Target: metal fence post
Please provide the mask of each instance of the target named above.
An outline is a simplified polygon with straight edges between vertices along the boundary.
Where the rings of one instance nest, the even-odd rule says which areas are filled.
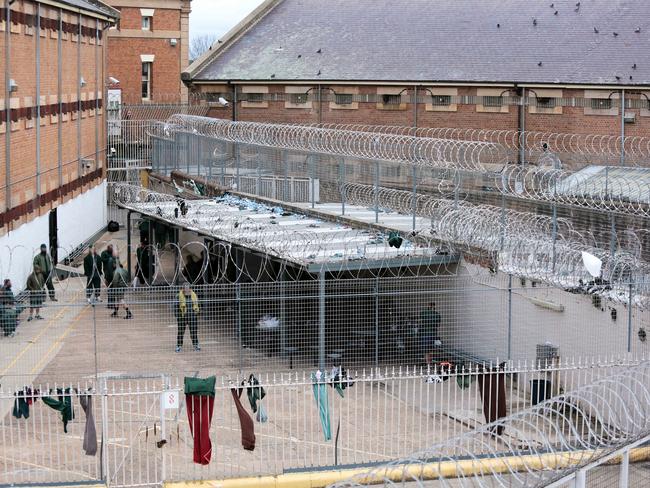
[[[417,168],[414,164],[412,171],[413,186],[412,187],[412,212],[413,210],[412,219],[412,230],[415,231],[416,229],[416,224],[417,202]]]
[[[575,474],[574,487],[577,488],[586,488],[586,472],[583,468],[583,470],[578,470]]]
[[[322,268],[319,274],[319,367],[321,371],[325,371],[325,328],[326,324],[325,317],[325,313],[326,309],[325,304],[325,297],[326,287],[325,272]]]
[[[512,276],[510,273],[508,276],[508,321],[507,344],[507,359],[510,360],[512,359],[511,355],[512,349]]]
[[[340,189],[341,197],[342,211],[341,215],[345,215],[345,207],[346,201],[345,192],[346,170],[345,158],[342,158],[339,163],[340,180],[341,184]]]
[[[379,358],[379,299],[378,295],[379,289],[379,277],[377,276],[375,280],[374,289],[374,310],[375,332],[375,366],[378,366]]]
[[[379,211],[379,188],[380,178],[379,173],[380,169],[379,162],[378,159],[375,163],[375,184],[374,182],[375,190],[374,200],[375,218],[375,223],[379,223],[379,216],[378,218]]]
[[[632,330],[632,319],[633,297],[633,284],[631,283],[629,284],[628,307],[628,326],[627,349],[628,354],[631,352]]]
[[[619,483],[619,488],[628,488],[629,484],[629,470],[630,452],[627,448],[622,455],[620,472]]]
[[[102,417],[101,450],[100,478],[105,481],[107,486],[109,485],[110,472],[109,471],[108,441],[109,437],[108,428],[108,395],[107,380],[106,378],[102,378],[100,385]]]
[[[310,198],[311,200],[311,208],[315,208],[315,156],[312,155],[308,156],[311,176],[310,180],[311,192]]]

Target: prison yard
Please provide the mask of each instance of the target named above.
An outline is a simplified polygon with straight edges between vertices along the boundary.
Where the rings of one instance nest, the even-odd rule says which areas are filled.
[[[353,488],[368,486],[467,487],[646,488],[650,483],[650,67],[646,65],[650,8],[645,2],[484,0],[425,0],[260,0],[226,33],[216,32],[236,2],[197,0],[7,0],[0,7],[0,66],[5,88],[0,104],[0,446],[0,487],[186,487]],[[190,31],[191,10],[211,26],[209,38]]]

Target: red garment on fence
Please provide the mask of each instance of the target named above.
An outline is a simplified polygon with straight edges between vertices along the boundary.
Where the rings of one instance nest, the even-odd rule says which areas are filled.
[[[212,448],[209,431],[210,429],[214,406],[214,397],[206,395],[197,395],[185,394],[190,430],[194,440],[193,459],[195,463],[205,465],[209,464],[211,458]]]
[[[231,388],[231,391],[235,404],[240,422],[242,434],[242,445],[245,450],[253,451],[255,448],[255,443],[254,424],[252,419],[241,403],[240,397],[243,390],[239,389]]]

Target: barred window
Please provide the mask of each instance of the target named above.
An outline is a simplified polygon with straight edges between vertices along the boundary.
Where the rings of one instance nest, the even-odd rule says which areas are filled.
[[[253,103],[260,103],[264,101],[264,94],[262,93],[247,93],[246,96],[246,101]]]
[[[555,98],[547,97],[538,97],[537,100],[537,107],[542,108],[554,108],[556,105],[556,100]]]
[[[383,94],[385,95],[381,95],[382,104],[387,105],[399,105],[401,102],[401,95]]]
[[[612,108],[612,100],[609,98],[593,98],[595,99],[591,99],[591,108],[597,110],[608,110]]]
[[[308,100],[308,95],[304,93],[298,93],[296,94],[291,94],[290,98],[290,102],[293,104],[306,104]]]
[[[483,99],[483,106],[488,107],[501,107],[503,103],[503,100],[501,96],[484,96]]]
[[[351,94],[337,94],[339,93],[335,94],[335,103],[339,105],[349,105],[353,103],[353,95]]]
[[[449,95],[433,95],[432,98],[432,105],[437,106],[447,106],[451,105],[451,96]]]

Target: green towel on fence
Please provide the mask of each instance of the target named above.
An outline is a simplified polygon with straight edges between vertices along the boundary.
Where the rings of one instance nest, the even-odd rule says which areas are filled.
[[[58,399],[50,397],[42,397],[42,402],[55,410],[60,411],[64,428],[64,433],[67,433],[67,425],[74,417],[74,413],[72,405],[72,398],[70,394],[70,388],[66,388],[65,390],[57,389],[57,393],[59,394]]]
[[[319,383],[315,373],[311,373],[311,377],[314,396],[318,407],[320,419],[325,439],[328,442],[331,438],[330,418],[328,400],[328,392],[326,383]]]
[[[215,397],[215,389],[216,377],[212,376],[205,379],[189,377],[184,377],[184,393],[191,395],[206,395],[211,397]]]

